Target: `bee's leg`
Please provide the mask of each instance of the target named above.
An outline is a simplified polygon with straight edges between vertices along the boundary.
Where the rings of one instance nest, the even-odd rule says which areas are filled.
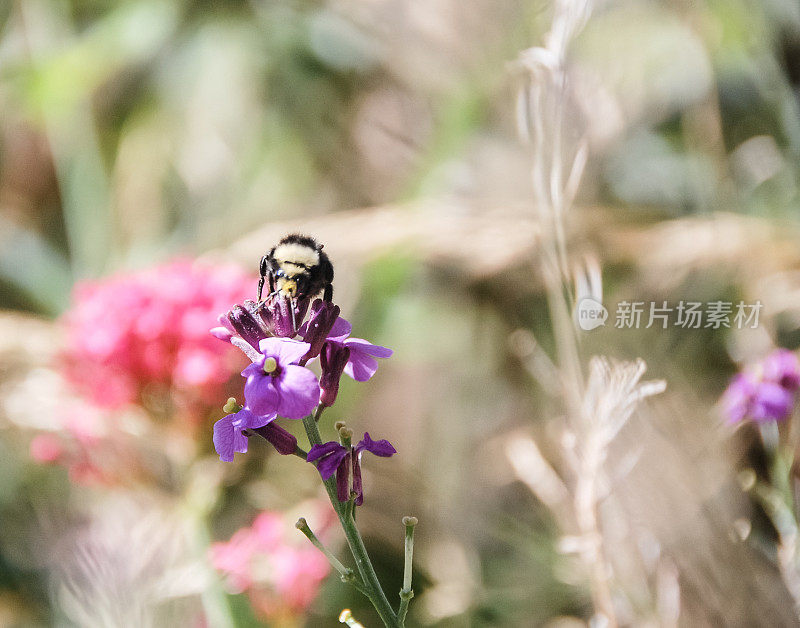
[[[331,302],[332,300],[333,290],[332,283],[331,285],[330,283],[325,286],[323,296],[323,300],[327,302]]]
[[[257,302],[261,301],[262,292],[265,281],[265,277],[268,273],[267,261],[267,257],[266,255],[261,258],[260,265],[260,277],[258,285]],[[270,291],[272,291],[272,286],[271,275],[270,278]]]

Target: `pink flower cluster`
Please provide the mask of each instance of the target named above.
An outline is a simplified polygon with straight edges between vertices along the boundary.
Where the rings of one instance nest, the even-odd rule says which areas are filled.
[[[215,405],[232,373],[240,363],[237,352],[214,341],[207,333],[220,310],[226,310],[249,295],[253,291],[254,277],[233,266],[213,266],[182,259],[161,266],[79,285],[74,292],[74,305],[64,318],[67,342],[64,360],[66,376],[78,391],[99,407],[112,409],[135,403],[154,395],[165,394],[189,404]]]
[[[220,542],[212,545],[210,553],[213,566],[225,575],[230,589],[235,593],[247,593],[254,608],[266,618],[284,618],[301,614],[308,608],[315,598],[323,581],[330,571],[330,565],[324,555],[308,543],[286,516],[275,512],[265,511],[258,515],[251,526],[238,530],[228,542]],[[318,529],[322,535],[331,523],[329,516],[327,521]],[[326,510],[320,505],[317,509],[322,514]]]

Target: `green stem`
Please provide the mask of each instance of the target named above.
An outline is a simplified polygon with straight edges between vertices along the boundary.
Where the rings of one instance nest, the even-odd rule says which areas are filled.
[[[348,577],[352,574],[352,570],[344,566],[322,543],[313,532],[308,525],[306,519],[301,517],[295,525],[309,540],[316,548],[324,554],[334,568],[344,577]]]
[[[400,592],[400,596],[401,600],[398,612],[398,619],[403,627],[405,624],[405,620],[410,602],[414,595],[414,593],[411,587],[412,579],[413,548],[414,542],[414,529],[418,522],[417,517],[403,517],[402,521],[405,528],[405,553],[404,568],[403,587]]]
[[[332,505],[339,519],[352,554],[355,560],[367,596],[386,626],[390,628],[403,628],[384,593],[371,562],[359,532],[352,518],[347,515],[346,503],[339,502],[337,493],[335,477],[332,477],[323,482]],[[321,412],[320,405],[313,415],[307,416],[302,420],[311,446],[323,444],[317,424]]]
[[[405,626],[405,620],[408,610],[410,602],[414,595],[413,590],[401,590],[400,595],[401,601],[398,612],[398,621],[400,622],[401,626]]]

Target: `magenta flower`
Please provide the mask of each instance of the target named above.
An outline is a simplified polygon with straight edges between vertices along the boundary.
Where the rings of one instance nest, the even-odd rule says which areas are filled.
[[[242,376],[247,377],[244,392],[247,407],[259,415],[269,415],[275,413],[286,418],[299,419],[309,414],[318,403],[320,394],[319,384],[314,373],[297,363],[306,354],[311,346],[307,343],[285,338],[266,338],[259,342],[259,354],[256,360],[242,371]]]
[[[208,328],[217,314],[251,293],[254,277],[233,266],[214,267],[184,259],[140,271],[119,274],[100,280],[78,284],[73,293],[73,304],[63,318],[65,345],[61,363],[66,378],[85,398],[101,408],[115,409],[129,405],[146,403],[157,390],[170,394],[182,409],[193,414],[203,412],[224,393],[231,374],[231,364],[238,356],[208,336]]]
[[[785,419],[793,409],[796,392],[800,387],[800,363],[793,353],[782,348],[771,353],[759,364],[746,370],[734,377],[724,394],[721,404],[730,424],[746,419],[760,422]]]
[[[389,457],[396,453],[396,449],[385,439],[375,441],[370,437],[369,433],[365,433],[363,439],[354,447],[347,448],[335,441],[330,441],[320,445],[315,445],[310,450],[306,459],[310,462],[317,461],[317,468],[324,481],[336,474],[337,490],[337,496],[340,502],[348,501],[351,491],[356,494],[355,505],[363,505],[363,491],[360,458],[363,451],[368,451],[380,457]],[[352,490],[350,486],[350,471],[352,467]]]

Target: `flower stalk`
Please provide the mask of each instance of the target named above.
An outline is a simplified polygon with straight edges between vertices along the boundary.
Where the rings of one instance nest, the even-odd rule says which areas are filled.
[[[339,501],[335,477],[331,477],[323,481],[330,500],[340,522],[363,583],[363,592],[370,601],[386,626],[392,628],[402,628],[403,624],[399,620],[383,591],[360,534],[347,507],[348,503]],[[321,404],[313,414],[303,418],[303,425],[311,445],[322,445],[322,439],[317,425],[318,419],[324,408]]]
[[[405,624],[405,620],[410,602],[414,595],[412,587],[412,567],[413,559],[414,529],[418,522],[418,518],[411,516],[407,516],[402,518],[402,522],[405,527],[405,546],[404,569],[403,586],[400,592],[400,606],[398,612],[398,618],[402,626]]]

